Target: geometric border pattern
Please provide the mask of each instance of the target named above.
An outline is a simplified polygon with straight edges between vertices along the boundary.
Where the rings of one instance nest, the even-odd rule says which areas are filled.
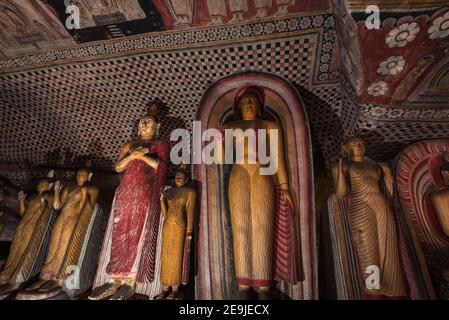
[[[220,44],[227,41],[238,42],[253,41],[261,37],[284,37],[289,35],[310,32],[315,29],[323,34],[322,49],[317,51],[322,53],[320,57],[319,65],[315,79],[316,82],[336,81],[339,72],[329,72],[333,46],[335,40],[334,21],[330,13],[306,15],[298,15],[274,19],[267,19],[254,22],[223,26],[146,34],[117,40],[111,40],[77,46],[73,48],[51,50],[18,57],[0,59],[0,71],[6,72],[15,70],[28,69],[36,67],[70,62],[76,60],[82,60],[102,58],[106,56],[134,54],[149,51],[164,51],[195,46],[210,46]]]

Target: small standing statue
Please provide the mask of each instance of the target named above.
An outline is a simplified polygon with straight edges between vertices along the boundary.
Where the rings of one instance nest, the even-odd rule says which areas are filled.
[[[112,300],[125,300],[134,295],[137,283],[150,282],[154,280],[156,253],[160,214],[160,194],[164,188],[169,155],[169,148],[168,144],[158,139],[160,124],[158,113],[158,109],[161,105],[161,101],[157,99],[151,103],[146,116],[140,120],[138,128],[138,138],[124,145],[120,153],[116,167],[117,173],[124,173],[121,183],[116,192],[109,224],[112,224],[112,237],[109,251],[106,240],[103,245],[100,261],[107,261],[107,267],[103,272],[101,264],[97,270],[97,277],[104,272],[108,283],[100,285],[93,290],[90,299],[97,300],[108,298]]]
[[[56,295],[63,290],[63,283],[72,272],[71,267],[78,265],[84,242],[88,234],[91,221],[96,205],[99,192],[98,188],[86,183],[92,179],[92,173],[86,169],[82,169],[77,171],[76,180],[76,186],[69,186],[61,193],[63,186],[58,180],[55,184],[55,191],[54,200],[52,204],[55,210],[61,210],[51,234],[50,244],[45,263],[40,274],[40,279],[34,284],[27,288],[28,294],[23,293],[23,296],[33,296],[37,299],[41,298],[45,299]]]
[[[38,194],[30,199],[26,201],[27,195],[21,190],[18,195],[19,203],[19,212],[22,217],[16,229],[8,258],[0,275],[0,296],[4,297],[15,291],[26,281],[39,272],[38,268],[42,265],[45,243],[44,239],[48,233],[51,226],[51,221],[53,214],[53,195],[49,194],[53,185],[45,178],[38,183],[37,190]]]
[[[432,206],[440,226],[443,233],[449,237],[449,153],[444,153],[444,162],[440,169],[441,176],[443,180],[444,187],[437,191],[431,194],[431,198]]]
[[[188,176],[182,164],[175,175],[175,187],[169,190],[166,195],[162,194],[160,199],[162,212],[164,219],[162,238],[161,261],[161,283],[164,291],[155,298],[158,300],[166,298],[170,300],[181,298],[178,290],[181,284],[185,285],[188,283],[190,258],[189,258],[196,204],[197,194],[195,189],[187,186]],[[170,293],[170,287],[173,289]]]
[[[393,179],[391,171],[387,164],[377,164],[365,159],[365,144],[362,138],[353,137],[344,144],[343,149],[350,159],[346,160],[341,159],[337,165],[332,168],[332,173],[336,189],[337,196],[342,197],[350,196],[349,216],[351,233],[354,240],[362,275],[371,266],[378,267],[380,272],[380,284],[371,288],[366,288],[368,295],[372,297],[387,298],[407,298],[407,290],[399,253],[399,244],[397,227],[391,202],[393,195]]]

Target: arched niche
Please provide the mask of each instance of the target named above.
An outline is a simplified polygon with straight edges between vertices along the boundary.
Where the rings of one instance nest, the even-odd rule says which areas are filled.
[[[431,203],[430,196],[443,187],[442,179],[439,174],[439,170],[443,161],[443,153],[449,151],[449,140],[428,140],[415,143],[404,150],[397,159],[395,170],[395,175],[398,198],[417,253],[417,259],[421,266],[425,286],[431,293],[433,285],[438,298],[443,299],[449,298],[449,238],[441,230]]]
[[[298,231],[296,240],[301,250],[301,261],[303,269],[303,278],[294,285],[281,281],[277,281],[277,287],[282,294],[292,299],[314,299],[318,298],[317,283],[316,218],[315,213],[312,152],[308,119],[301,99],[295,87],[287,81],[275,75],[257,72],[244,72],[221,79],[212,85],[204,95],[198,110],[196,119],[201,125],[201,134],[207,129],[214,128],[218,129],[224,121],[232,120],[232,110],[236,92],[243,87],[258,86],[264,90],[266,98],[266,110],[264,117],[279,123],[283,129],[285,153],[296,210],[296,220],[293,222]],[[202,163],[194,165],[194,177],[199,181],[200,195],[198,227],[198,253],[196,283],[196,298],[201,299],[229,299],[236,290],[236,284],[233,266],[232,239],[229,212],[226,195],[228,168],[220,165],[207,165]],[[203,148],[208,142],[201,142]],[[283,228],[277,224],[275,228]]]

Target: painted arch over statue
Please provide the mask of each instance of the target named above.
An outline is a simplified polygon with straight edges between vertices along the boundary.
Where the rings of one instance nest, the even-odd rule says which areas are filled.
[[[196,120],[200,121],[202,133],[207,129],[220,129],[224,124],[235,120],[234,105],[236,96],[243,88],[256,87],[263,91],[265,110],[261,119],[274,122],[282,128],[284,149],[283,154],[285,159],[295,211],[290,220],[285,200],[279,189],[275,190],[275,206],[276,216],[274,222],[273,282],[280,296],[292,299],[314,299],[318,298],[317,285],[316,218],[315,213],[313,179],[313,166],[309,125],[303,102],[293,84],[276,75],[258,72],[243,72],[226,77],[213,84],[206,92],[199,107]],[[232,299],[238,287],[234,262],[231,216],[227,190],[233,165],[197,164],[194,168],[194,176],[200,183],[200,197],[198,225],[198,255],[196,281],[196,299]],[[203,149],[206,142],[202,142]]]

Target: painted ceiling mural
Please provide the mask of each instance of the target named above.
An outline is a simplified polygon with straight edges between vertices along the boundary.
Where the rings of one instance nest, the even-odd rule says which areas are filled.
[[[0,120],[0,162],[19,163],[65,167],[82,165],[88,155],[93,156],[93,166],[107,170],[111,168],[119,148],[132,134],[133,123],[143,113],[147,101],[156,96],[164,100],[169,110],[165,124],[166,132],[178,126],[189,128],[203,94],[213,82],[233,73],[252,70],[274,73],[292,82],[299,90],[305,103],[311,125],[314,149],[331,163],[340,157],[340,142],[352,134],[360,134],[368,140],[370,157],[380,160],[389,160],[406,145],[418,139],[449,137],[449,3],[445,1],[279,0],[183,0],[125,0],[71,0],[5,0],[0,2],[0,105],[2,116]],[[364,9],[370,4],[377,4],[381,10],[381,27],[370,31],[365,25],[367,14]],[[65,7],[72,4],[78,5],[81,14],[80,29],[67,30]],[[105,124],[104,118],[113,120]]]
[[[368,4],[376,4],[376,1],[349,1],[334,0],[334,7],[337,29],[341,43],[340,52],[344,72],[356,90],[359,101],[368,103],[398,106],[425,106],[442,107],[449,106],[447,80],[449,56],[449,7],[441,7],[442,1],[414,1],[414,11],[400,10],[402,3],[411,3],[407,1],[377,1],[381,10],[380,18],[381,24],[379,29],[367,29],[366,24],[367,15],[365,9]]]

